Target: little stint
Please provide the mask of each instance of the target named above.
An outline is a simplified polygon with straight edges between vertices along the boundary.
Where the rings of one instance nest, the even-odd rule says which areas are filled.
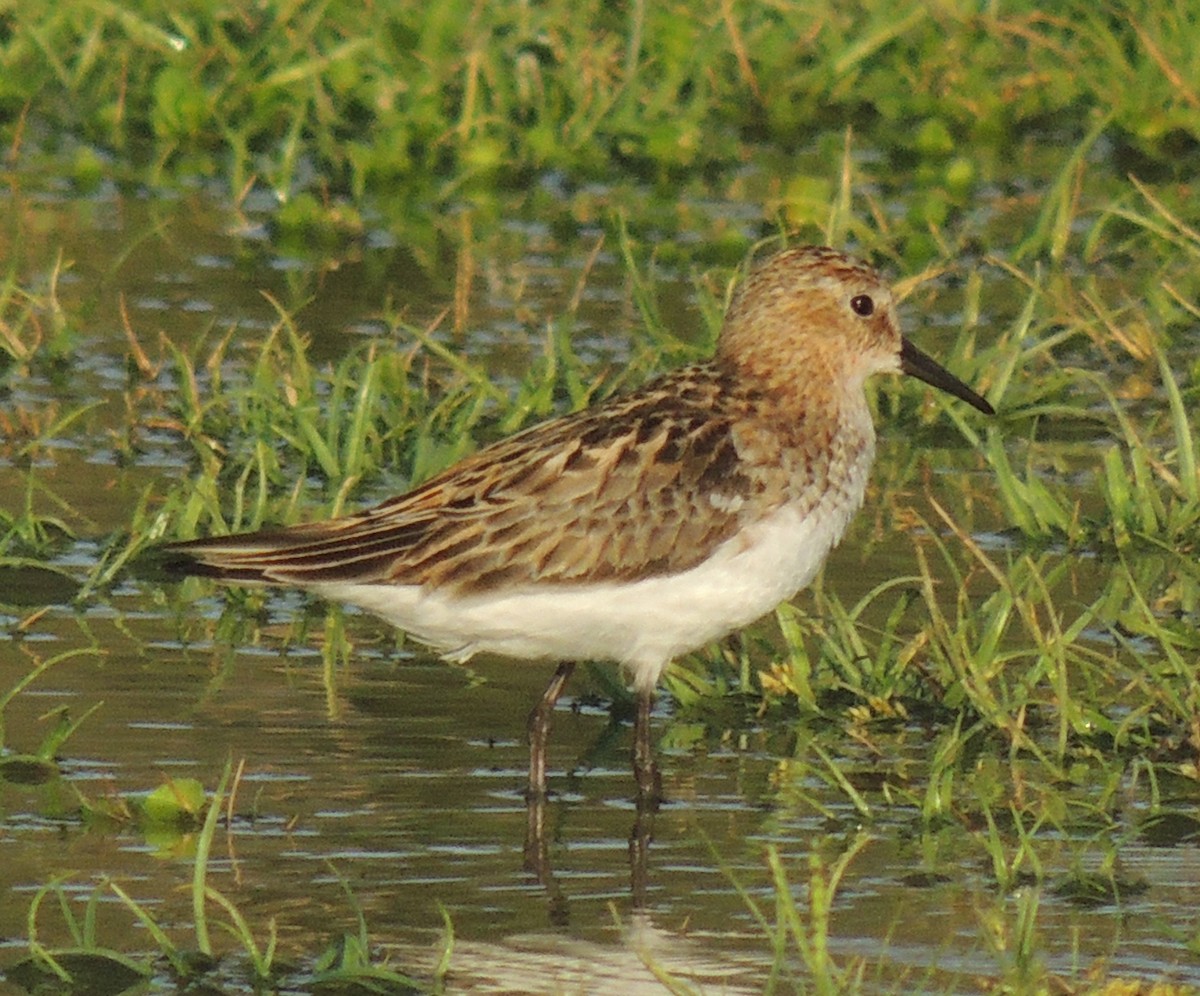
[[[530,796],[545,796],[545,753],[551,713],[578,660],[613,661],[625,667],[637,693],[633,765],[641,798],[659,792],[648,738],[652,694],[670,660],[748,625],[808,585],[862,502],[876,442],[863,384],[871,374],[906,372],[991,415],[991,405],[900,334],[892,293],[873,268],[832,248],[804,247],[782,250],[752,270],[732,300],[712,360],[672,371],[638,390],[527,429],[481,450],[398,498],[328,522],[171,544],[169,567],[233,584],[293,586],[371,611],[456,662],[480,653],[559,662],[552,680],[530,716]]]

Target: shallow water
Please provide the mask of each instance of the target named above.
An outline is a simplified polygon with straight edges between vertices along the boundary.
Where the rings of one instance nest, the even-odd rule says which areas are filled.
[[[1022,893],[1000,896],[960,827],[924,827],[902,790],[904,768],[927,765],[939,732],[913,721],[882,739],[888,753],[851,745],[838,763],[868,784],[869,821],[813,762],[803,722],[724,724],[677,712],[664,697],[654,718],[667,804],[640,818],[632,803],[628,726],[610,718],[597,683],[578,677],[556,719],[551,748],[551,797],[544,811],[547,867],[540,878],[525,868],[524,718],[550,674],[545,667],[482,660],[467,668],[441,664],[367,617],[346,613],[350,662],[329,668],[322,654],[326,610],[292,594],[273,594],[247,611],[208,584],[167,585],[132,577],[75,605],[60,575],[6,574],[0,598],[0,689],[10,689],[34,665],[64,651],[80,650],[18,695],[4,714],[6,744],[30,751],[62,708],[83,721],[62,749],[62,777],[40,785],[0,782],[0,965],[24,952],[27,907],[37,890],[69,869],[70,894],[81,897],[112,878],[188,943],[191,838],[148,839],[132,827],[85,825],[75,792],[93,800],[149,792],[168,778],[194,777],[211,789],[228,758],[244,764],[229,829],[218,834],[211,875],[262,938],[273,919],[285,954],[303,958],[365,916],[372,938],[406,970],[429,974],[442,948],[443,910],[454,926],[453,988],[474,991],[598,991],[619,981],[625,991],[661,991],[651,966],[719,992],[759,991],[772,953],[748,901],[774,905],[763,845],[776,844],[802,903],[813,853],[830,863],[866,835],[835,900],[829,949],[883,989],[970,990],[1007,970]],[[376,331],[381,301],[401,297],[414,324],[428,322],[452,300],[466,250],[408,253],[383,236],[351,246],[337,264],[281,255],[250,204],[240,213],[200,189],[164,202],[110,191],[80,201],[42,192],[9,194],[10,228],[33,234],[15,251],[28,266],[58,245],[71,264],[59,284],[69,322],[87,326],[70,371],[11,385],[10,411],[88,398],[100,401],[87,437],[38,457],[33,478],[68,505],[79,538],[52,565],[85,576],[102,537],[124,526],[141,491],[187,470],[169,435],[143,446],[132,466],[118,463],[109,433],[119,433],[127,378],[121,299],[141,336],[161,330],[180,341],[270,323],[276,315],[263,290],[294,308],[329,357]],[[1131,791],[1120,874],[1139,887],[1119,903],[1088,908],[1046,889],[1037,908],[1041,945],[1051,969],[1068,975],[1098,963],[1108,972],[1200,981],[1200,966],[1183,947],[1200,893],[1200,848],[1187,841],[1154,847],[1137,836],[1141,791]],[[533,223],[514,223],[467,275],[473,301],[460,348],[494,353],[500,373],[520,370],[524,351],[573,292],[594,242],[561,245]],[[868,512],[830,564],[824,580],[849,602],[888,574],[913,571],[911,541],[898,535],[879,542]],[[607,251],[591,270],[579,325],[595,357],[620,357],[623,331],[633,323],[620,260]],[[101,941],[123,951],[154,951],[152,941],[110,894],[102,903]],[[1040,853],[1049,881],[1095,863],[1086,826]],[[31,471],[11,444],[0,464],[5,509],[17,508]],[[668,323],[688,335],[690,282],[682,275],[670,285]],[[935,451],[928,458],[936,472],[967,467],[959,453]],[[40,924],[47,942],[66,939],[49,903]]]
[[[5,818],[0,847],[0,935],[21,938],[32,892],[68,868],[79,895],[111,876],[167,926],[190,923],[188,842],[169,835],[160,844],[132,830],[88,829],[75,820],[70,786],[93,798],[153,790],[167,776],[211,781],[229,756],[245,764],[229,831],[219,833],[211,879],[261,932],[273,917],[283,951],[299,957],[356,924],[346,887],[365,916],[372,936],[410,970],[433,970],[444,909],[456,930],[454,979],[483,991],[594,989],[610,977],[651,979],[639,958],[726,991],[756,991],[765,976],[769,949],[734,882],[769,908],[773,901],[761,854],[764,842],[776,843],[798,888],[813,848],[832,860],[862,832],[869,836],[837,898],[829,946],[836,956],[886,965],[885,989],[912,972],[935,990],[996,974],[999,957],[985,945],[987,924],[1019,900],[996,895],[986,868],[954,851],[954,833],[921,832],[911,808],[868,794],[879,813],[867,828],[843,796],[810,776],[797,780],[787,758],[797,747],[785,730],[755,729],[726,744],[710,734],[694,747],[659,752],[668,803],[640,829],[651,834],[643,882],[631,866],[630,837],[637,823],[627,759],[630,732],[593,707],[560,711],[551,744],[551,798],[545,813],[549,873],[540,881],[523,866],[525,830],[523,716],[546,678],[540,669],[488,662],[468,672],[415,656],[396,661],[370,641],[385,639],[369,619],[350,626],[362,642],[351,666],[326,683],[316,648],[280,652],[267,632],[258,647],[178,646],[162,636],[173,627],[148,594],[113,599],[130,607],[110,619],[135,631],[132,639],[97,613],[84,613],[104,656],[60,664],[9,710],[9,739],[20,745],[37,740],[37,717],[65,706],[75,715],[102,702],[69,742],[62,783],[0,787]],[[1157,847],[1132,842],[1121,851],[1122,874],[1145,889],[1119,906],[1089,909],[1043,894],[1038,921],[1053,967],[1066,973],[1100,959],[1115,973],[1171,972],[1199,982],[1164,935],[1164,924],[1186,925],[1200,893],[1200,849],[1192,845]],[[121,951],[154,949],[111,899],[102,918],[102,936]],[[933,735],[914,726],[885,764],[886,772],[923,761]],[[28,660],[54,650],[53,637],[34,647],[8,644],[0,679],[9,688]],[[1083,836],[1048,856],[1049,879],[1072,870]],[[846,766],[865,774],[881,766],[866,750]],[[670,718],[660,710],[655,730],[669,740]],[[58,936],[53,915],[42,916],[46,938]],[[284,616],[297,608],[293,601],[270,614]]]

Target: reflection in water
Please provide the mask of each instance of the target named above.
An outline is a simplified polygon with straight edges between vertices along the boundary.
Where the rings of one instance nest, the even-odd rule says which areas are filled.
[[[546,830],[546,810],[548,802],[546,793],[528,793],[526,803],[527,817],[524,847],[524,869],[533,875],[545,890],[548,899],[549,921],[552,926],[565,927],[569,924],[568,899],[555,876],[550,859]],[[660,796],[640,793],[636,797],[635,818],[629,837],[629,859],[631,908],[636,915],[647,908],[650,844],[653,838],[654,818],[659,806]],[[639,754],[635,746],[635,757]]]
[[[580,987],[581,992],[620,991],[626,993],[662,993],[666,979],[721,986],[722,993],[761,992],[762,964],[755,958],[739,964],[723,961],[685,937],[658,927],[649,906],[650,845],[653,839],[655,818],[661,802],[661,777],[649,735],[649,698],[641,697],[648,709],[636,724],[631,753],[636,791],[635,814],[628,841],[630,910],[620,944],[584,944],[561,935],[562,943],[553,945],[547,935],[538,935],[538,942],[509,938],[502,948],[470,943],[465,951],[456,947],[456,979],[465,981],[472,992],[562,992],[564,987]],[[524,868],[545,889],[549,926],[564,930],[570,926],[569,898],[552,866],[546,828],[547,807],[554,802],[548,792],[526,792],[526,835],[524,843]],[[531,754],[537,753],[544,776],[545,750],[550,723],[542,702],[530,715]],[[641,788],[652,784],[653,793]]]
[[[529,780],[526,792],[527,818],[524,848],[524,868],[533,874],[548,892],[551,924],[565,926],[568,921],[566,900],[554,876],[549,858],[545,827],[545,813],[548,797],[546,778],[546,755],[555,706],[576,666],[574,662],[561,662],[541,699],[530,713],[526,724],[530,750]],[[649,846],[653,831],[653,818],[662,798],[661,774],[656,763],[651,736],[651,712],[652,698],[648,695],[638,695],[631,756],[636,795],[635,800],[636,820],[630,833],[629,846],[632,906],[635,911],[644,909],[646,900]]]

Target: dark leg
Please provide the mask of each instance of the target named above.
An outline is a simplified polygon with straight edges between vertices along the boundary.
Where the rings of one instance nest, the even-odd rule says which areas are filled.
[[[530,747],[529,781],[527,790],[529,799],[546,798],[546,761],[545,754],[555,706],[575,668],[575,662],[564,662],[559,664],[540,701],[530,713],[527,722],[527,731]]]
[[[637,788],[636,819],[630,835],[629,848],[633,907],[636,911],[647,907],[649,848],[653,835],[654,814],[662,798],[661,777],[655,762],[650,731],[650,719],[654,693],[638,691],[637,695],[632,752],[633,770]]]
[[[653,690],[637,692],[632,755],[634,777],[637,785],[639,809],[645,805],[654,809],[661,800],[661,777],[655,761],[651,737],[651,711],[653,703]]]
[[[566,902],[555,880],[549,861],[545,824],[547,791],[546,784],[546,751],[554,708],[575,667],[574,662],[562,662],[557,668],[540,701],[530,713],[527,722],[527,732],[530,745],[529,780],[526,793],[527,809],[527,826],[524,847],[524,863],[526,870],[534,874],[547,891],[551,923],[562,925],[567,922]]]

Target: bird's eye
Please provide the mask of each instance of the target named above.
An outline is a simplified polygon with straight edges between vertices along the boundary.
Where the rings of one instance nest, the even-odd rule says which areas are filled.
[[[868,317],[873,314],[875,308],[875,304],[872,298],[868,295],[856,295],[849,302],[852,310],[861,317]]]

